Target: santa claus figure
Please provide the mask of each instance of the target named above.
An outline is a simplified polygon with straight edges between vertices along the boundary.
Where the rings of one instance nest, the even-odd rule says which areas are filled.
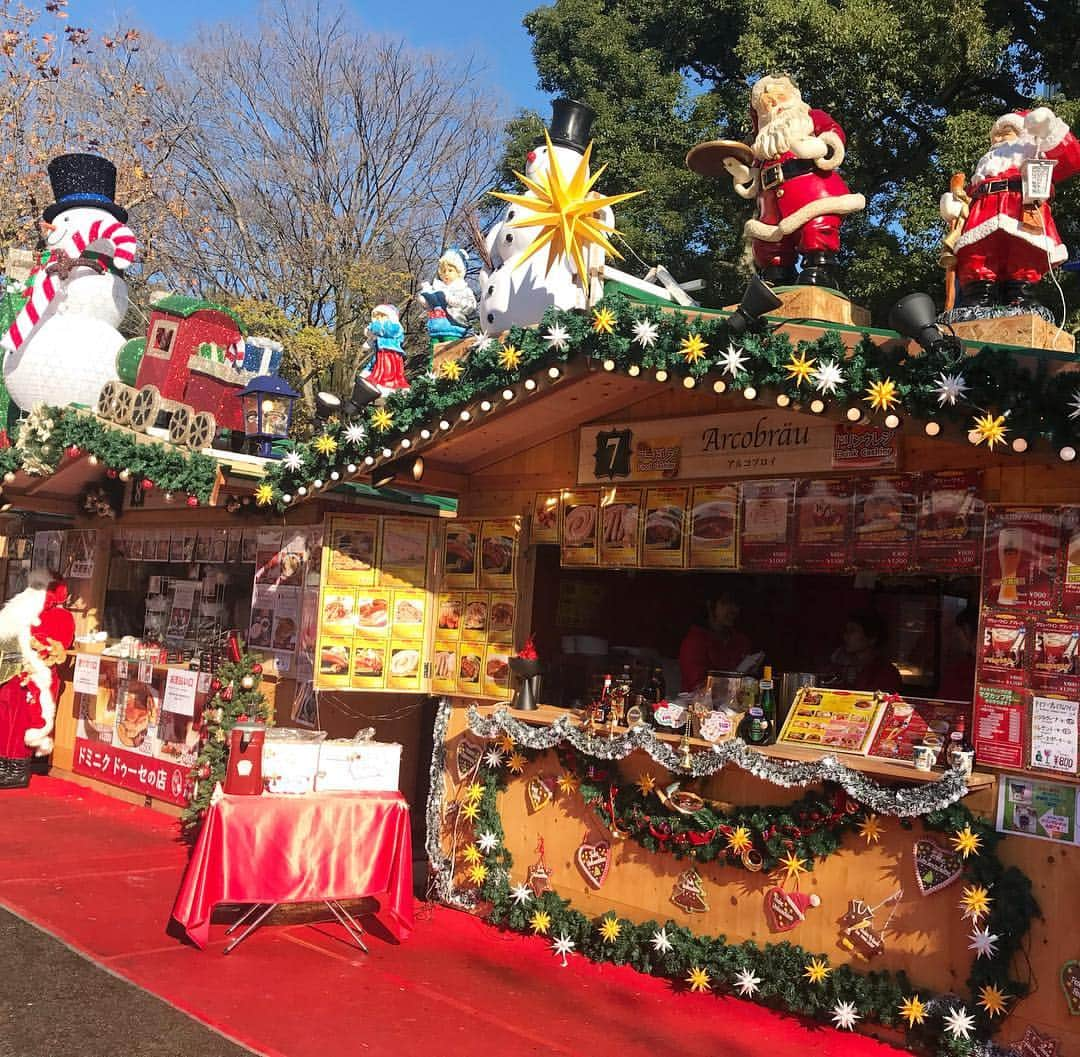
[[[1037,308],[1029,288],[1068,256],[1051,215],[1049,198],[1025,202],[1022,182],[1024,166],[1042,155],[1053,164],[1052,185],[1057,185],[1080,171],[1080,144],[1067,125],[1048,108],[1042,106],[1030,112],[1018,111],[1001,116],[991,128],[989,151],[980,159],[964,192],[945,192],[940,201],[941,218],[963,230],[954,245],[960,293],[957,308],[968,309],[994,305],[1016,306],[1019,310]]]
[[[839,125],[824,111],[812,109],[803,101],[798,87],[786,76],[765,76],[755,83],[750,94],[755,137],[751,145],[752,159],[725,158],[724,164],[740,197],[757,199],[757,216],[746,223],[744,233],[751,244],[755,266],[766,283],[783,284],[794,282],[797,257],[803,258],[798,283],[838,287],[839,271],[836,261],[840,246],[840,229],[843,217],[866,208],[864,196],[851,192],[837,171],[845,158],[845,134]]]
[[[30,573],[29,586],[6,603],[0,613],[0,691],[0,761],[3,765],[4,784],[26,784],[29,779],[29,762],[32,755],[47,756],[53,749],[52,735],[61,680],[55,668],[63,662],[74,639],[74,619],[63,605],[67,597],[67,586],[44,570]]]

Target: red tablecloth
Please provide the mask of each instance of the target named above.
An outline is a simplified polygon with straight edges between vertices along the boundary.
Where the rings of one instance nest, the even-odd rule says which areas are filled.
[[[396,936],[405,940],[413,926],[411,839],[408,807],[400,792],[341,793],[299,795],[225,796],[209,809],[171,914],[200,948],[207,945],[212,908],[219,903],[296,903],[384,896],[381,905]]]

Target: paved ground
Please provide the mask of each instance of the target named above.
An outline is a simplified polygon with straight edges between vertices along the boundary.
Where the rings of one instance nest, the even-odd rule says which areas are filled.
[[[0,1057],[226,1057],[246,1057],[254,1052],[238,1046],[162,1001],[104,970],[55,939],[0,907]]]

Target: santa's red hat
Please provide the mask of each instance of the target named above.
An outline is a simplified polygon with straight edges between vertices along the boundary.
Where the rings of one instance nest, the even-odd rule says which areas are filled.
[[[991,128],[991,137],[1009,129],[1015,131],[1018,135],[1023,134],[1025,127],[1025,118],[1029,112],[1028,110],[1018,109],[1002,115],[995,120]]]
[[[786,893],[790,901],[796,906],[800,913],[804,915],[807,909],[820,906],[821,901],[819,896],[815,893],[808,894],[797,890],[792,892]]]

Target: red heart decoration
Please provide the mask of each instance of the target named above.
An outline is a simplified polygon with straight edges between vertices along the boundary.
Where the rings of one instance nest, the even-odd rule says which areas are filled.
[[[792,930],[805,919],[804,914],[784,890],[776,885],[767,889],[764,895],[764,912],[770,931],[775,932],[784,932]]]
[[[588,883],[593,887],[599,889],[606,879],[610,867],[611,857],[611,845],[606,841],[601,840],[595,843],[583,842],[578,848],[576,854],[577,865]]]

